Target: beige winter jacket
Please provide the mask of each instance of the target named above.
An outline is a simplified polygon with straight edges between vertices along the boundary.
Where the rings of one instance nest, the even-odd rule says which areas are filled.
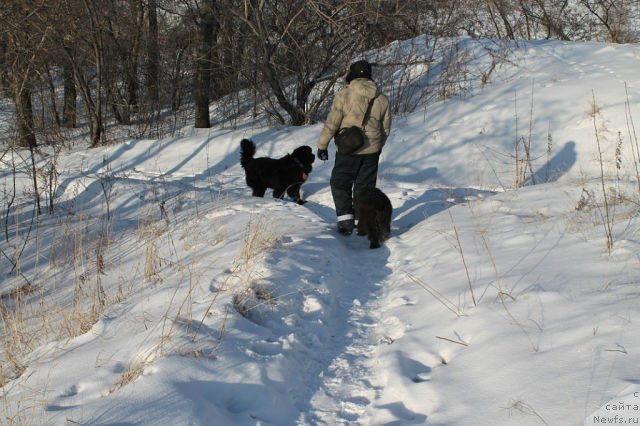
[[[365,78],[359,78],[351,81],[349,85],[338,92],[335,97],[331,109],[319,138],[318,145],[319,150],[327,149],[332,138],[340,128],[355,126],[360,127],[370,100],[377,95],[372,107],[370,117],[365,127],[365,145],[355,154],[367,154],[380,152],[389,135],[391,127],[391,118],[388,98],[380,92],[375,82]]]

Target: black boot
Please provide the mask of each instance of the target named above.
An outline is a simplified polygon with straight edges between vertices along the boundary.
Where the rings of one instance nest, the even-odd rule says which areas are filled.
[[[346,219],[348,220],[344,220],[338,221],[338,231],[340,234],[347,235],[351,235],[354,229],[354,220],[352,219]]]

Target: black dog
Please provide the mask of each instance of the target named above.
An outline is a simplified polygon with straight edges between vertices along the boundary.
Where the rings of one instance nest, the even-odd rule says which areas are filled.
[[[241,158],[240,162],[245,171],[247,185],[252,188],[252,196],[263,197],[267,188],[273,189],[273,198],[283,199],[285,192],[298,204],[304,204],[300,194],[301,185],[306,181],[311,170],[315,157],[311,148],[305,145],[297,148],[290,154],[278,159],[266,157],[254,158],[256,147],[255,142],[245,138],[241,142]]]
[[[391,229],[392,207],[390,200],[380,189],[373,187],[367,187],[360,191],[355,200],[355,212],[358,219],[357,230],[357,235],[367,235],[370,242],[370,249],[379,248],[382,242],[389,238]]]

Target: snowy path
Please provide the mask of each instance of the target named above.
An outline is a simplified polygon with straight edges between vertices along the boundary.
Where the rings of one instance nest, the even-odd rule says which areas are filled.
[[[306,244],[314,245],[316,237],[325,241],[317,245],[334,249],[290,261],[312,264],[319,276],[317,287],[301,304],[303,310],[313,304],[322,315],[317,319],[327,330],[318,334],[314,322],[300,324],[301,339],[321,341],[316,367],[302,372],[312,392],[306,401],[297,403],[302,414],[297,423],[307,425],[331,425],[424,424],[439,404],[441,398],[431,381],[434,371],[443,366],[443,355],[433,343],[433,336],[428,344],[423,340],[405,339],[414,327],[423,328],[422,320],[415,324],[407,323],[402,311],[432,311],[433,299],[428,298],[426,303],[416,308],[415,287],[406,271],[418,259],[429,264],[438,260],[422,259],[421,253],[411,252],[412,241],[405,238],[407,232],[443,210],[468,199],[489,196],[490,192],[471,188],[427,189],[406,185],[397,188],[383,184],[379,186],[388,194],[394,207],[391,238],[378,250],[369,250],[368,240],[355,234],[347,237],[338,234],[335,229],[335,214],[329,188],[323,187],[311,195],[305,207],[312,214],[305,218],[315,228]],[[452,356],[463,347],[453,344],[447,346],[446,356]],[[409,355],[416,347],[419,356]]]
[[[377,359],[377,346],[381,343],[377,330],[380,320],[377,297],[384,282],[384,266],[375,263],[377,259],[365,259],[361,265],[350,265],[351,278],[335,285],[339,313],[332,322],[337,335],[334,352],[338,353],[322,373],[320,388],[311,399],[312,408],[309,419],[311,423],[336,424],[347,422],[359,422],[366,412],[368,407],[376,397],[380,388],[384,386],[384,380],[380,371],[376,371]]]
[[[312,223],[320,219],[313,238],[332,239],[335,243],[323,245],[336,248],[332,252],[312,254],[308,260],[317,272],[311,280],[315,285],[314,290],[307,292],[298,305],[296,328],[297,339],[314,347],[313,363],[301,361],[300,365],[308,367],[299,372],[304,378],[301,382],[308,385],[308,389],[292,389],[291,394],[297,398],[297,405],[302,413],[297,423],[307,425],[376,424],[376,418],[394,421],[425,422],[428,413],[417,413],[405,407],[400,399],[377,406],[376,401],[380,399],[389,380],[387,370],[381,365],[380,348],[390,345],[397,339],[403,336],[406,325],[395,317],[384,318],[381,303],[390,284],[397,279],[394,265],[404,263],[393,256],[393,248],[397,241],[398,228],[388,242],[379,250],[369,250],[368,240],[355,234],[347,237],[339,235],[335,230],[335,216],[329,190],[317,194],[305,207],[312,213],[307,219]],[[412,383],[423,383],[431,369],[423,365],[419,368],[407,368],[408,377],[400,378]],[[399,298],[396,305],[410,305],[411,301]],[[289,330],[278,330],[276,325],[273,333],[285,335]],[[277,264],[277,256],[270,263]],[[318,324],[324,329],[319,333]],[[304,244],[314,245],[312,240]]]

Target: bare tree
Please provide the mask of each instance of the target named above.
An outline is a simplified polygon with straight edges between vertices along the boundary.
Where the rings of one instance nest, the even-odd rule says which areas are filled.
[[[508,0],[488,0],[487,5],[490,15],[498,33],[500,33],[501,22],[505,35],[499,38],[505,38],[509,40],[515,40],[516,38],[514,29],[510,21],[510,17],[512,10],[512,8]]]
[[[1,44],[4,45],[2,62],[4,70],[5,81],[12,95],[16,108],[16,121],[18,133],[16,143],[20,146],[33,148],[37,146],[36,134],[34,125],[32,99],[32,91],[39,67],[39,59],[42,54],[44,44],[47,38],[46,33],[37,30],[36,21],[36,15],[37,11],[21,2],[16,2],[4,5],[3,13],[0,18],[4,31],[0,33]]]
[[[147,8],[148,8],[147,18],[148,24],[147,47],[147,83],[148,99],[153,106],[157,107],[159,100],[159,79],[160,57],[159,45],[158,12],[157,0],[148,0]]]
[[[544,29],[546,39],[557,38],[566,41],[571,40],[565,29],[565,17],[570,13],[567,11],[568,5],[568,0],[559,1],[539,0],[535,0],[531,3],[523,0],[520,0],[521,8],[524,14],[528,17],[527,22],[539,23]],[[533,38],[537,28],[532,31],[528,31],[529,38]]]
[[[76,123],[77,111],[76,107],[77,93],[74,72],[72,64],[65,58],[63,60],[63,83],[64,95],[62,119],[62,126],[68,128],[72,128],[76,127]]]
[[[327,2],[286,0],[281,2],[245,1],[241,9],[235,9],[231,11],[242,24],[247,36],[247,54],[245,58],[249,72],[246,79],[258,92],[266,86],[278,105],[288,116],[291,124],[299,125],[313,121],[313,117],[327,93],[323,88],[318,99],[311,99],[311,93],[319,83],[328,82],[329,86],[343,73],[346,64],[356,50],[363,45],[363,41],[370,32],[367,28],[357,25],[358,2]],[[272,109],[272,113],[279,117],[279,111]],[[259,79],[252,78],[254,69]]]
[[[423,33],[435,38],[465,36],[513,40],[528,39],[597,40],[620,43],[637,41],[633,25],[640,17],[640,3],[636,0],[458,0],[415,0],[393,1],[353,0],[119,0],[115,3],[96,0],[15,0],[0,2],[0,88],[16,105],[15,124],[18,145],[35,147],[45,128],[54,126],[73,127],[80,121],[88,123],[92,147],[106,142],[105,130],[110,123],[138,124],[146,119],[162,120],[163,111],[171,110],[174,117],[188,115],[196,127],[211,127],[210,103],[249,88],[254,94],[254,114],[264,113],[280,121],[298,125],[314,122],[326,109],[327,99],[355,56],[398,39],[408,39]],[[238,107],[225,109],[220,114],[235,114],[241,111],[239,97],[234,99]],[[64,99],[57,98],[59,80],[64,87]]]
[[[196,66],[195,77],[195,128],[210,128],[209,106],[213,64],[213,51],[217,37],[219,26],[216,15],[216,0],[204,0],[195,17],[197,23],[199,34],[197,45],[197,55],[195,61]]]
[[[102,39],[104,60],[104,83],[109,104],[115,118],[120,124],[131,124],[133,116],[138,109],[139,104],[140,78],[139,66],[140,62],[140,54],[144,30],[144,9],[142,0],[127,0],[116,3],[108,1],[101,9],[101,24],[105,35]]]
[[[103,90],[105,62],[104,57],[104,39],[103,20],[96,0],[56,0],[49,3],[50,8],[48,16],[43,17],[44,22],[55,19],[54,32],[52,39],[58,52],[62,54],[67,67],[73,70],[76,86],[80,93],[89,123],[90,133],[90,146],[94,147],[104,143],[104,121],[102,109],[103,103]]]
[[[637,2],[626,0],[580,0],[580,4],[590,13],[605,30],[606,40],[616,43],[625,43],[637,41],[637,37],[631,32],[631,24],[633,17],[638,18],[636,15],[638,6]]]

